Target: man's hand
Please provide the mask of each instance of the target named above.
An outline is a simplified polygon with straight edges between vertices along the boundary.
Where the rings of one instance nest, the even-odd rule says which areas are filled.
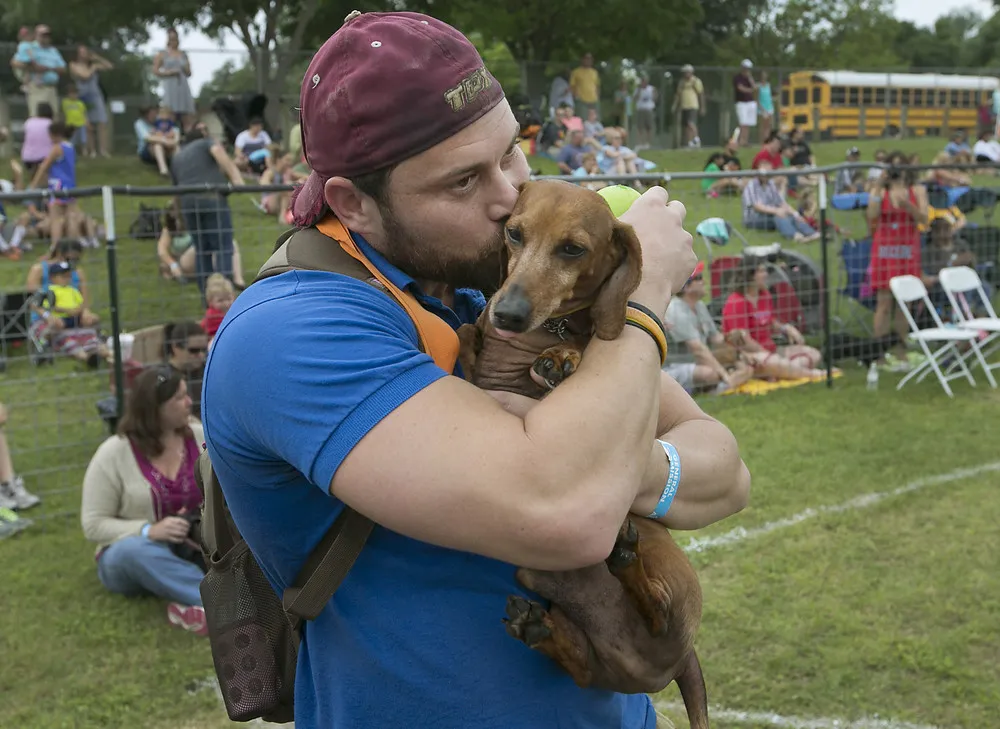
[[[790,324],[784,324],[783,330],[790,343],[796,345],[800,345],[805,343],[803,335],[798,331],[796,327]]]
[[[645,192],[621,217],[622,222],[630,224],[634,229],[642,247],[642,280],[632,298],[647,306],[663,319],[672,294],[683,287],[697,263],[697,258],[692,247],[692,237],[683,227],[686,211],[684,205],[678,201],[668,201],[668,195],[665,189],[655,185]]]

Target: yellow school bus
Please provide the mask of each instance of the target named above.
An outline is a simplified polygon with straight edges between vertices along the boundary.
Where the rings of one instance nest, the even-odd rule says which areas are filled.
[[[908,136],[937,136],[947,129],[964,129],[974,132],[978,125],[980,104],[992,104],[993,93],[1000,85],[996,77],[925,73],[871,73],[847,71],[805,71],[788,74],[782,82],[780,117],[782,129],[788,130],[797,125],[808,131],[818,128],[821,138],[831,139],[840,138],[879,137],[890,127],[906,128]]]

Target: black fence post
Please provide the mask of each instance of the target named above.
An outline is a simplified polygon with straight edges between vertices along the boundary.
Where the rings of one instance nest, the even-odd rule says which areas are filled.
[[[124,365],[122,359],[119,293],[114,196],[112,186],[103,186],[102,191],[103,209],[106,233],[106,259],[108,275],[109,303],[111,322],[116,408],[117,419],[122,417],[124,400]]]
[[[821,251],[821,263],[823,275],[822,306],[822,316],[824,339],[824,357],[826,364],[826,386],[831,389],[833,382],[832,373],[833,364],[832,359],[833,352],[831,331],[830,300],[830,280],[828,246],[829,240],[827,225],[827,185],[826,172],[820,174],[819,183],[819,216]]]

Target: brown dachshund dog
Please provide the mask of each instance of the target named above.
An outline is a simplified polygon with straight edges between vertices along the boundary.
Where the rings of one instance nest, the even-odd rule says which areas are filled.
[[[509,261],[506,279],[476,324],[460,328],[460,359],[466,378],[481,388],[508,391],[539,399],[574,371],[591,336],[612,340],[623,331],[628,298],[640,282],[642,249],[632,228],[616,219],[606,201],[596,193],[560,180],[526,182],[505,228]],[[517,580],[527,589],[549,597],[551,608],[515,595],[508,598],[505,623],[509,634],[558,662],[581,687],[595,687],[628,693],[657,692],[676,679],[685,703],[692,729],[709,729],[704,679],[693,645],[701,617],[702,597],[696,573],[665,527],[652,520],[631,516],[623,524],[613,551],[604,563],[583,569],[559,572],[518,569]]]

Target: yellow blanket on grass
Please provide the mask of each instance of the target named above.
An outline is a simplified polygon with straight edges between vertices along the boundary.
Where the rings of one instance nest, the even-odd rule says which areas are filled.
[[[771,381],[753,379],[734,389],[724,391],[719,394],[726,395],[741,394],[755,396],[763,395],[777,390],[790,388],[812,383],[825,381],[826,375],[818,377]],[[831,376],[835,379],[843,376],[843,372],[836,372]]]

